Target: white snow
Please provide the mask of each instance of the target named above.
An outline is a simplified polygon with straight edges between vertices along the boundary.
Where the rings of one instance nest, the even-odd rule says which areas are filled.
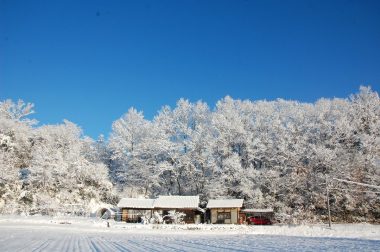
[[[194,209],[198,208],[199,202],[199,196],[160,196],[156,199],[134,198],[122,198],[117,206],[120,208],[139,208],[143,209],[164,208],[174,209],[177,208],[190,208]]]
[[[199,196],[164,196],[160,195],[154,202],[154,207],[157,208],[190,208],[194,209],[198,208],[199,202]]]
[[[135,208],[140,209],[138,208],[145,209],[153,209],[154,199],[136,198],[122,198],[118,204],[117,206],[120,208]]]
[[[206,224],[190,225],[148,225],[111,222],[108,229],[107,222],[92,218],[57,217],[53,218],[41,217],[0,216],[0,245],[1,251],[253,251],[277,251],[315,251],[326,250],[345,251],[349,250],[372,251],[377,250],[380,246],[380,226],[367,224],[335,224],[330,230],[326,225],[274,226],[215,225]]]
[[[243,204],[243,199],[219,199],[213,200],[215,199],[210,199],[207,205],[207,208],[241,208]]]
[[[240,210],[240,212],[247,213],[272,213],[275,211],[271,208],[261,209],[253,208],[251,209],[244,209]]]

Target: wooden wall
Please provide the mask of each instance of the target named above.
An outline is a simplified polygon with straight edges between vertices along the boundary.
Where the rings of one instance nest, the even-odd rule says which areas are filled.
[[[239,208],[214,208],[216,209],[211,209],[211,223],[216,224],[238,224],[238,218]],[[220,217],[218,220],[218,215],[219,217],[223,216],[225,217],[229,216],[230,218],[221,219]]]

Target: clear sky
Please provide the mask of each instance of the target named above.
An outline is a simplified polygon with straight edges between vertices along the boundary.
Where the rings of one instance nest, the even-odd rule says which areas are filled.
[[[108,135],[111,129],[111,124],[132,106],[142,111],[150,120],[163,105],[174,106],[176,101],[182,97],[195,101],[201,99],[213,107],[216,101],[227,95],[242,99],[271,99],[281,98],[312,102],[321,97],[345,97],[358,91],[359,85],[371,85],[378,93],[380,89],[380,1],[322,1],[318,0],[278,1],[229,0],[201,1],[180,0],[166,1],[123,1],[82,1],[0,0],[0,99],[22,99],[35,104],[35,117],[41,124],[60,123],[65,118],[81,126],[86,134],[95,138],[101,133]]]

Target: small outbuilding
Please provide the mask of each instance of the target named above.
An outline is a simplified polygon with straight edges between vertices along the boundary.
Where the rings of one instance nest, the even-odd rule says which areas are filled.
[[[256,208],[253,208],[249,209],[242,209],[240,213],[246,215],[246,217],[248,224],[262,225],[271,224],[273,219],[274,213],[273,209],[271,208],[260,209]]]
[[[136,198],[122,198],[118,204],[117,206],[119,207],[121,214],[121,221],[136,223],[137,223],[141,222],[143,217],[146,218],[150,218],[152,217],[152,213],[154,206],[154,199]]]
[[[243,222],[240,217],[239,213],[241,208],[242,208],[243,203],[243,199],[219,199],[215,200],[209,200],[208,204],[207,205],[207,209],[209,209],[210,213],[210,219],[211,223],[216,224],[238,224]]]
[[[102,219],[116,219],[118,210],[117,208],[107,207],[100,207],[96,212],[96,216]]]

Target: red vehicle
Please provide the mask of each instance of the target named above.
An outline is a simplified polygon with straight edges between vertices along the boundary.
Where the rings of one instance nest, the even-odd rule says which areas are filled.
[[[272,225],[272,222],[268,218],[261,216],[251,216],[247,218],[247,220],[248,224],[255,225]]]

